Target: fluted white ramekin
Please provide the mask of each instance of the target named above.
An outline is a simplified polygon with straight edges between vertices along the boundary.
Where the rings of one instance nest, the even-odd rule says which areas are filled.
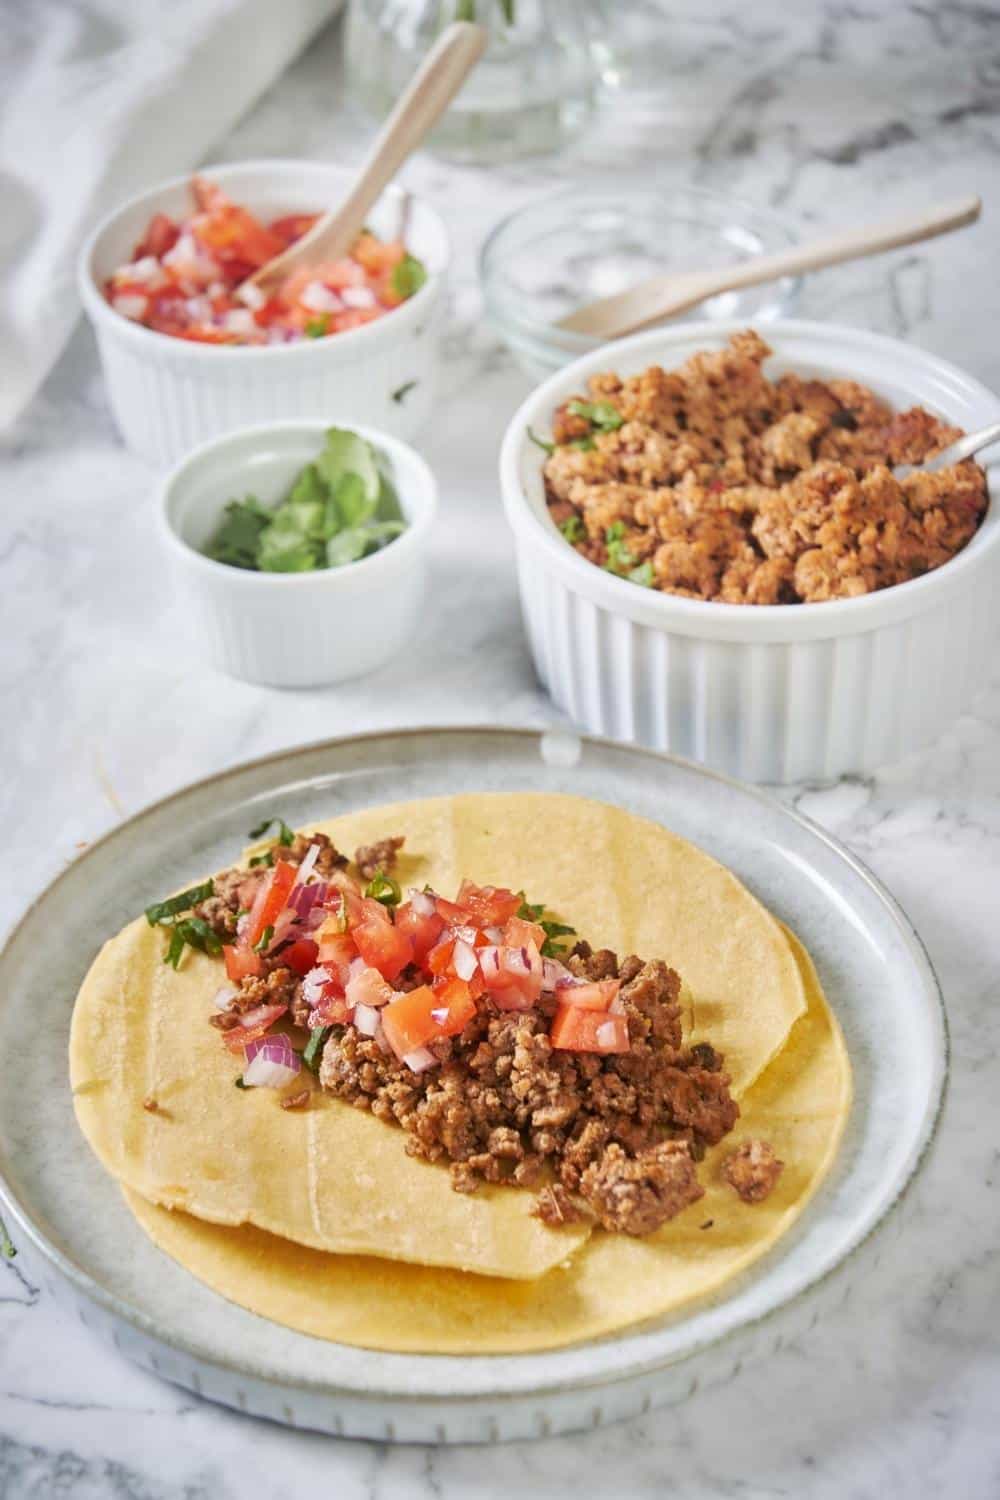
[[[154,462],[174,462],[197,443],[244,425],[288,418],[311,417],[370,425],[409,439],[427,419],[434,403],[449,248],[446,232],[438,216],[418,198],[409,200],[405,235],[408,246],[428,267],[428,280],[414,296],[378,321],[330,337],[285,345],[244,347],[201,344],[164,335],[132,322],[110,308],[100,288],[116,267],[129,260],[152,215],[159,210],[178,218],[192,211],[188,176],[156,186],[114,211],[94,231],[80,253],[78,279],[82,302],[96,334],[113,412],[128,448]],[[201,172],[236,200],[267,218],[334,207],[357,175],[353,168],[300,160],[271,160],[205,167]],[[373,230],[386,237],[399,236],[404,194],[392,185],[369,215]]]
[[[371,672],[392,658],[414,632],[426,589],[428,544],[437,510],[437,486],[428,464],[412,448],[386,434],[354,423],[342,422],[371,443],[396,490],[407,525],[402,534],[373,555],[338,568],[298,573],[260,573],[217,563],[202,551],[216,528],[227,501],[253,493],[263,504],[274,504],[286,494],[298,472],[321,451],[328,423],[307,420],[249,427],[215,439],[195,450],[166,477],[158,492],[158,527],[175,585],[184,605],[193,651],[203,661],[237,678],[276,687],[302,687],[333,683]]]
[[[639,588],[589,563],[565,542],[547,513],[541,472],[543,459],[527,432],[547,433],[556,406],[585,387],[587,376],[604,369],[630,375],[656,363],[672,369],[698,349],[717,348],[743,324],[694,323],[640,334],[588,355],[546,381],[521,407],[507,429],[501,456],[501,478],[507,516],[514,533],[522,610],[537,671],[558,706],[591,732],[685,755],[744,780],[783,782],[868,772],[934,740],[988,680],[1000,619],[1000,507],[994,502],[973,542],[949,563],[919,579],[862,597],[808,605],[750,607],[690,600]],[[999,397],[952,365],[902,342],[840,326],[788,320],[769,323],[761,331],[775,351],[769,374],[794,370],[814,378],[855,378],[899,408],[919,404],[969,431],[1000,419]],[[987,470],[992,494],[1000,494],[1000,464]]]

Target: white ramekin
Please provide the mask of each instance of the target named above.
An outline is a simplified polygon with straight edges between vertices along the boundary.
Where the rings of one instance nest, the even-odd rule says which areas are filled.
[[[155,333],[113,311],[101,293],[102,284],[118,265],[128,261],[151,216],[160,210],[178,218],[191,211],[189,176],[158,185],[114,211],[91,235],[79,256],[78,279],[82,302],[96,334],[113,412],[128,448],[154,462],[175,462],[196,443],[248,424],[302,417],[366,423],[406,439],[414,435],[428,418],[434,403],[449,246],[440,218],[422,200],[409,199],[405,234],[408,245],[430,272],[423,288],[389,315],[361,328],[322,339],[278,346],[234,347],[200,344]],[[204,167],[201,174],[220,185],[232,198],[269,218],[296,211],[322,210],[335,205],[357,175],[353,168],[299,160],[270,160]],[[400,232],[404,195],[394,186],[386,190],[369,217],[374,231],[393,238]]]
[[[299,470],[321,451],[328,422],[307,420],[245,428],[202,445],[181,462],[159,486],[158,527],[172,575],[187,616],[193,654],[232,676],[274,687],[304,687],[337,682],[372,671],[389,660],[413,633],[426,589],[427,549],[437,509],[436,482],[426,462],[411,448],[391,436],[356,423],[345,423],[373,444],[396,490],[408,526],[400,536],[371,556],[339,568],[292,574],[251,572],[216,563],[201,552],[229,500],[253,494],[266,505],[283,498]]]
[[[687,756],[746,780],[782,782],[868,772],[934,740],[988,680],[1000,616],[1000,507],[993,504],[971,544],[944,567],[911,582],[855,599],[808,605],[752,607],[695,601],[642,589],[589,564],[565,542],[547,514],[541,472],[543,459],[526,432],[548,433],[554,408],[583,389],[588,375],[607,369],[629,376],[655,363],[674,368],[698,349],[717,348],[744,324],[693,323],[638,335],[588,355],[549,379],[523,404],[508,427],[501,454],[501,479],[507,517],[514,532],[522,610],[537,671],[558,706],[589,731]],[[893,339],[835,325],[780,320],[760,329],[776,353],[768,372],[797,371],[815,378],[855,378],[901,409],[918,403],[969,431],[1000,419],[1000,398],[950,364]],[[992,493],[1000,486],[1000,465],[988,471]]]

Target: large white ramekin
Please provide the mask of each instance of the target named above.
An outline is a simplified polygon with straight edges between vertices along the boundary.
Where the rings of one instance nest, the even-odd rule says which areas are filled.
[[[289,418],[312,417],[369,425],[409,439],[427,419],[434,403],[449,248],[446,232],[438,216],[418,198],[409,201],[405,240],[430,273],[424,287],[391,314],[358,329],[317,340],[279,346],[235,347],[199,344],[153,332],[111,310],[100,288],[116,267],[129,259],[151,216],[160,210],[178,218],[191,211],[189,176],[158,185],[117,209],[97,227],[82,249],[77,271],[82,302],[96,334],[112,409],[128,448],[154,462],[174,462],[197,443],[244,425]],[[268,218],[296,211],[322,210],[337,203],[357,175],[353,168],[299,160],[269,160],[202,168],[202,173],[238,201]],[[404,194],[395,186],[388,188],[369,216],[373,230],[389,238],[399,235]]]
[[[306,420],[246,428],[215,439],[191,453],[162,481],[158,499],[158,528],[177,590],[185,607],[192,651],[201,659],[234,677],[274,687],[304,687],[333,683],[371,672],[392,658],[413,634],[426,590],[428,544],[437,510],[437,488],[432,472],[419,454],[391,436],[354,423],[346,424],[372,444],[395,487],[407,525],[402,534],[374,555],[338,568],[291,574],[246,571],[213,561],[201,551],[215,529],[226,501],[251,493],[267,505],[283,498],[297,473],[321,451],[327,423]]]
[[[752,607],[694,601],[642,589],[594,567],[568,546],[548,516],[541,477],[542,457],[527,432],[547,433],[554,410],[598,370],[635,373],[654,363],[673,368],[698,349],[717,348],[743,324],[694,323],[638,335],[590,354],[546,381],[521,407],[507,429],[501,456],[501,479],[507,517],[514,532],[522,609],[537,671],[559,708],[591,732],[685,755],[742,779],[776,783],[868,772],[934,740],[988,680],[1000,618],[1000,507],[993,504],[971,545],[945,566],[911,582],[863,597],[812,605]],[[798,371],[813,377],[858,379],[897,407],[920,404],[969,431],[1000,419],[999,397],[950,364],[898,341],[835,325],[788,320],[769,323],[761,331],[776,352],[768,372]],[[988,471],[992,493],[1000,492],[1000,465]]]

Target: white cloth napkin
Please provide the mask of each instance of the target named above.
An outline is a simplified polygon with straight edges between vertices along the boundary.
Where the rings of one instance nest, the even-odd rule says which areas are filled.
[[[0,339],[0,430],[16,419],[62,351],[76,321],[75,258],[86,232],[118,202],[163,178],[191,169],[301,50],[313,34],[339,8],[340,0],[59,0],[40,3],[0,3]]]

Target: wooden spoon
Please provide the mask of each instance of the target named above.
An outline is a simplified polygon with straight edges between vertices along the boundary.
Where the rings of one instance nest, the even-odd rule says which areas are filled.
[[[617,337],[687,310],[710,297],[726,291],[762,283],[893,249],[940,235],[974,222],[980,216],[981,200],[973,195],[941,208],[811,240],[788,249],[719,268],[652,277],[623,292],[589,303],[557,322],[558,327],[604,339]]]
[[[485,27],[469,22],[455,22],[442,32],[380,130],[356,182],[340,206],[322,216],[305,235],[242,282],[268,292],[299,266],[314,265],[346,255],[357,238],[372,206],[403,163],[420,144],[454,98],[472,67],[483,53],[488,37]]]

